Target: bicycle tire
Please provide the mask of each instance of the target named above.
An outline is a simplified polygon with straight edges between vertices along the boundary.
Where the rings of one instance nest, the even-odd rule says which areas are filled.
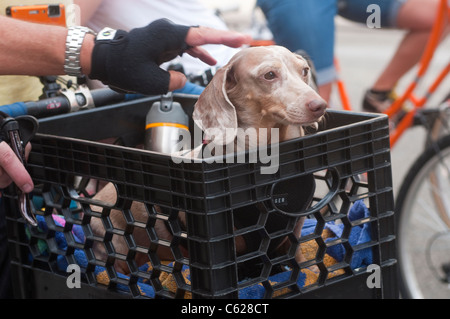
[[[400,286],[401,297],[414,299],[423,298],[438,298],[443,297],[450,298],[450,286],[439,278],[439,269],[431,258],[431,245],[435,244],[433,240],[442,234],[450,243],[450,134],[441,138],[433,145],[427,148],[411,167],[402,184],[396,202],[396,223]],[[436,259],[443,259],[441,266],[450,266],[450,245],[446,245],[444,249],[448,253],[440,255],[438,253]],[[437,174],[439,169],[443,169],[444,175]],[[442,197],[436,193],[445,194]],[[436,187],[437,182],[442,183]],[[435,206],[440,204],[445,206]]]

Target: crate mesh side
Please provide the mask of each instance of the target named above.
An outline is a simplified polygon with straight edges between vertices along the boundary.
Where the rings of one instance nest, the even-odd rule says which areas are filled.
[[[36,184],[35,201],[40,201],[41,230],[28,228],[15,211],[14,194],[10,194],[9,235],[13,264],[24,269],[39,269],[58,275],[66,276],[64,265],[82,262],[82,281],[91,286],[105,286],[109,289],[136,297],[201,298],[240,297],[277,298],[298,297],[316,294],[329,285],[358,279],[367,276],[366,264],[358,260],[370,252],[371,262],[381,266],[384,276],[382,292],[369,289],[357,292],[355,296],[383,297],[395,295],[390,287],[395,265],[395,242],[388,125],[386,120],[363,120],[361,124],[340,127],[280,145],[280,165],[277,174],[261,175],[262,163],[228,164],[184,163],[176,164],[167,156],[112,145],[41,135],[33,141],[30,170]],[[314,176],[316,187],[310,208],[300,213],[286,214],[271,195],[274,185],[310,175]],[[93,195],[99,186],[94,181],[113,184],[115,197],[110,201],[98,201]],[[293,233],[298,216],[306,216],[310,231],[299,239]],[[253,250],[238,253],[236,247],[246,236],[254,241]],[[348,215],[357,203],[363,203],[370,213],[355,218]],[[236,226],[246,209],[256,213],[250,217],[251,226]],[[363,230],[371,237],[360,243],[353,243],[354,233]],[[297,247],[303,250],[307,261],[299,265],[294,260]],[[169,231],[163,236],[157,228],[163,223]],[[273,246],[281,242],[284,249],[273,252]],[[136,218],[135,210],[144,211],[144,217]],[[275,221],[284,225],[274,230],[271,224]],[[116,266],[119,262],[127,272],[122,274]],[[94,220],[101,226],[99,231],[91,226]],[[331,251],[338,252],[341,259],[334,258]],[[114,220],[120,220],[122,225],[115,225]],[[127,249],[119,249],[117,242]]]

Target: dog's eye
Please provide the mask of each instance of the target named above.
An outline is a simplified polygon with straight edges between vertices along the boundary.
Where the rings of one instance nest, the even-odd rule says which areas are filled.
[[[277,77],[275,72],[271,71],[267,72],[264,76],[264,78],[267,80],[272,80],[276,78]]]
[[[304,68],[302,71],[302,76],[306,77],[307,75],[308,77],[309,73],[310,69],[308,68]]]

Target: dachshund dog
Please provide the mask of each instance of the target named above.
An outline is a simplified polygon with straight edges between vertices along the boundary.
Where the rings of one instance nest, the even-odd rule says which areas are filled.
[[[204,132],[214,127],[214,132],[224,132],[239,128],[244,130],[249,128],[264,129],[279,128],[280,142],[305,135],[302,127],[311,125],[316,126],[325,112],[327,105],[311,86],[311,68],[306,59],[280,46],[268,46],[249,48],[245,49],[236,54],[223,68],[219,69],[211,82],[200,96],[195,108],[193,116],[195,122]],[[240,136],[222,136],[216,136],[215,141],[226,143],[236,139],[239,140]],[[246,143],[246,148],[250,147]]]
[[[193,115],[194,122],[207,134],[212,130],[215,136],[208,136],[208,142],[223,145],[231,143],[242,145],[247,149],[257,146],[247,139],[242,143],[237,129],[253,128],[258,130],[275,128],[279,130],[279,142],[303,136],[305,126],[317,126],[327,108],[327,104],[311,86],[311,67],[303,57],[279,46],[245,48],[240,51],[223,67],[219,69],[196,103]],[[112,203],[116,202],[117,196],[114,186],[110,183],[96,195],[95,199]],[[145,205],[134,201],[130,209],[136,221],[146,222],[148,215]],[[171,242],[172,235],[162,220],[157,219],[155,227],[158,238]],[[127,244],[123,236],[114,235],[112,241],[115,251],[123,255],[127,255]],[[136,244],[145,247],[151,245],[145,229],[137,229],[133,234]],[[127,226],[121,212],[112,209],[110,218],[115,228],[123,229]],[[174,260],[169,247],[161,246],[157,249],[160,260]],[[95,235],[103,236],[105,232],[98,217],[91,220],[91,226]],[[94,250],[99,259],[107,259],[105,247],[98,242],[94,242]],[[244,238],[237,237],[235,241],[237,254],[245,253],[247,246]],[[304,217],[298,220],[294,230],[295,237],[300,238]],[[115,268],[124,273],[129,272],[125,261],[116,261]],[[137,253],[135,260],[140,265],[149,259],[145,253]],[[298,263],[306,261],[298,247],[295,258]],[[184,213],[180,211],[179,215],[182,225],[184,222]],[[271,140],[269,134],[266,134],[268,144]],[[188,255],[187,250],[182,250],[183,254]],[[237,132],[231,135],[224,132]],[[280,249],[284,243],[279,244]]]

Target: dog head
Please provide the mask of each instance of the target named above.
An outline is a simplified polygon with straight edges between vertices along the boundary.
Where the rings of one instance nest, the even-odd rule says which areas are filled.
[[[214,128],[215,141],[221,138],[224,144],[231,142],[230,129],[245,128],[270,128],[286,126],[308,126],[318,122],[324,114],[326,109],[326,103],[311,87],[311,76],[310,67],[304,58],[280,46],[244,48],[232,58],[229,63],[219,70],[199,98],[194,111],[193,118],[196,124],[204,131]],[[228,129],[226,137],[224,133]]]

